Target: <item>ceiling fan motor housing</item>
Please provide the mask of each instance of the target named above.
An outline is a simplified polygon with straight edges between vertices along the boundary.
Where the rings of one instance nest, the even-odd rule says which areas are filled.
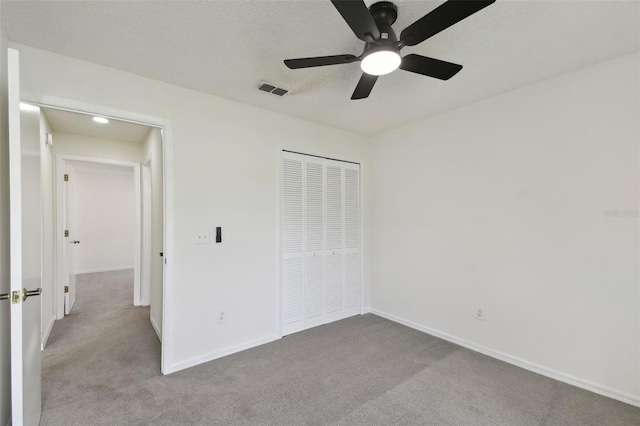
[[[380,32],[381,36],[378,40],[371,41],[366,43],[363,55],[369,54],[381,50],[393,50],[399,52],[400,48],[397,37],[392,27],[397,18],[397,7],[392,3],[387,1],[383,1],[372,4],[369,10]]]
[[[386,1],[383,1],[372,4],[369,9],[369,10],[375,21],[379,25],[384,22],[390,26],[396,21],[397,17],[397,13],[398,9],[393,3]]]

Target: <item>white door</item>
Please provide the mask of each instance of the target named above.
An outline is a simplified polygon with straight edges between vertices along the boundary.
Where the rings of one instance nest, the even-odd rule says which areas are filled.
[[[336,161],[326,160],[326,248],[327,252],[326,261],[326,309],[327,321],[340,319],[344,306],[343,293],[344,221],[344,209],[343,205],[344,195],[344,164]]]
[[[37,297],[41,291],[41,191],[40,168],[39,108],[24,109],[21,114],[20,97],[20,72],[18,51],[8,48],[8,83],[10,210],[10,278],[11,301],[11,379],[12,421],[14,425],[38,425],[41,411],[41,361],[40,338],[41,316],[41,298]]]
[[[64,231],[62,237],[63,238],[64,276],[65,280],[64,285],[65,316],[69,314],[75,302],[76,295],[75,253],[77,245],[81,243],[77,237],[75,216],[76,212],[75,197],[75,170],[72,165],[65,161],[64,173],[63,177],[64,183]]]
[[[305,298],[304,303],[305,309],[304,328],[310,328],[324,323],[325,305],[325,194],[325,171],[323,160],[312,157],[305,157],[304,189],[305,193],[305,263],[304,286]]]
[[[349,163],[288,152],[284,152],[282,161],[281,236],[281,307],[282,334],[285,335],[361,313],[360,192],[360,170],[358,164]]]
[[[343,315],[348,316],[355,315],[361,312],[362,279],[361,274],[361,238],[360,231],[361,227],[360,192],[360,165],[351,163],[344,163],[344,247],[343,290]]]
[[[304,249],[303,177],[304,159],[302,155],[284,152],[282,162],[281,234],[281,285],[282,297],[281,318],[283,335],[294,333],[304,329]]]

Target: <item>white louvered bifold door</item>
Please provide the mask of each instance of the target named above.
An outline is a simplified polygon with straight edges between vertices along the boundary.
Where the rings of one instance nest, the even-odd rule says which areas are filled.
[[[303,230],[304,218],[303,180],[304,156],[297,154],[283,153],[282,168],[281,208],[282,256],[281,286],[282,296],[282,323],[284,336],[304,329],[304,234]]]
[[[360,313],[361,293],[360,256],[360,173],[358,164],[349,163],[290,153],[283,153],[282,174],[282,271],[281,275],[283,336],[289,334]]]
[[[343,263],[344,229],[344,201],[343,180],[344,168],[341,162],[326,160],[326,244],[327,253],[326,260],[326,322],[331,322],[335,316],[340,317],[344,306],[343,295]]]
[[[324,167],[323,160],[308,156],[305,160],[305,211],[306,215],[305,228],[305,328],[316,326],[324,323],[325,305],[324,301],[325,279],[325,251],[324,236],[325,230],[324,207]]]
[[[349,316],[354,315],[360,312],[361,296],[361,266],[360,262],[361,256],[360,213],[360,166],[357,164],[345,164],[344,175],[345,208],[344,211],[345,216],[344,261],[344,312],[345,316]]]

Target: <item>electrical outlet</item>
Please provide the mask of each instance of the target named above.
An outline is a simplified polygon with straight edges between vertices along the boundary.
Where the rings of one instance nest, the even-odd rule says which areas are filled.
[[[226,311],[224,310],[218,312],[217,323],[220,324],[225,323],[226,321]]]
[[[482,307],[476,307],[476,311],[475,318],[476,319],[483,321],[485,320],[485,314],[486,316],[485,309]]]
[[[195,243],[198,244],[210,244],[210,231],[206,230],[202,231],[198,231],[196,234],[196,239]]]

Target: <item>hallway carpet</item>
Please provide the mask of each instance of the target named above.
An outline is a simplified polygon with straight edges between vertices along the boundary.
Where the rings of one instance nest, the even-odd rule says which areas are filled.
[[[149,309],[132,306],[132,273],[125,271],[79,276],[77,302],[71,315],[56,323],[43,357],[43,409],[41,425],[292,425],[315,424],[355,425],[640,425],[640,409],[556,381],[471,351],[370,314],[351,318],[295,334],[265,345],[166,376],[159,375],[160,345],[148,320]]]

